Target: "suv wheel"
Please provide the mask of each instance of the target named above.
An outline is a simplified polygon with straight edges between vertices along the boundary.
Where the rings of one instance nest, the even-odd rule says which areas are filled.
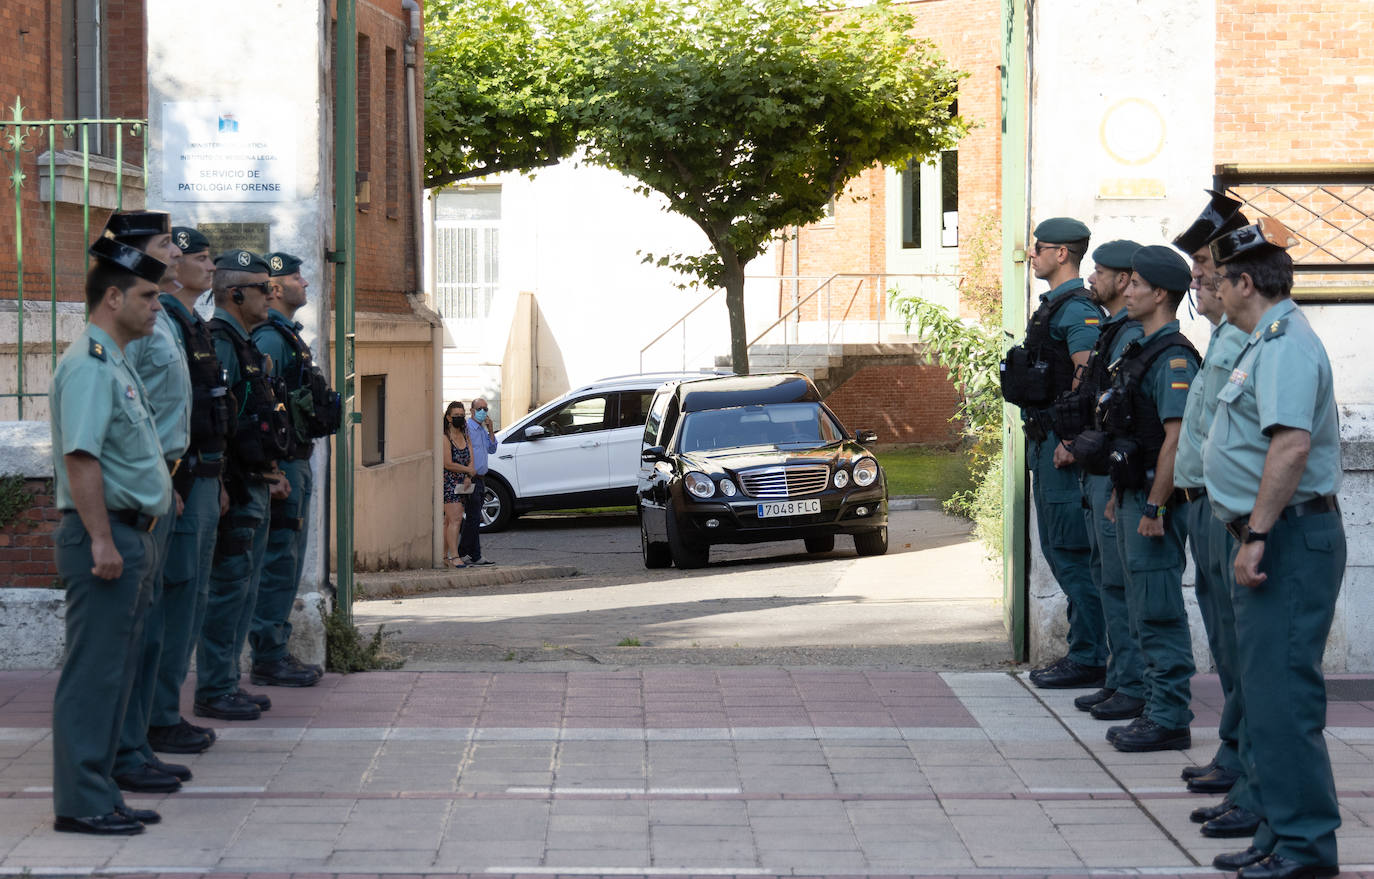
[[[668,541],[668,546],[673,564],[680,569],[703,568],[709,562],[709,544],[699,544],[684,537],[680,532],[676,514],[670,506],[666,509],[666,526]]]
[[[484,493],[480,508],[480,531],[485,532],[499,532],[508,527],[513,516],[513,498],[509,488],[498,479],[489,478],[484,480]]]
[[[651,542],[648,537],[642,513],[639,518],[641,537],[642,554],[644,566],[649,569],[669,568],[673,560],[669,545],[659,542]]]
[[[885,526],[873,531],[855,534],[854,539],[856,551],[859,556],[872,556],[885,554],[888,547],[888,530]]]

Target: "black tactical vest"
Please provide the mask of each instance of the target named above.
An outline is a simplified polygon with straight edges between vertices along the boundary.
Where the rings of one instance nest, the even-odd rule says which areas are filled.
[[[1098,395],[1111,385],[1110,368],[1110,353],[1118,337],[1129,323],[1127,318],[1104,326],[1079,378],[1079,384],[1074,388],[1059,395],[1054,404],[1051,415],[1056,433],[1063,438],[1072,438],[1094,427]]]
[[[291,424],[284,404],[277,393],[280,385],[265,369],[266,359],[256,347],[240,336],[232,326],[219,317],[209,322],[212,331],[233,344],[239,363],[240,374],[233,388],[239,404],[232,445],[229,450],[232,461],[246,472],[263,472],[271,469],[274,463],[289,453]]]
[[[342,417],[341,396],[331,389],[321,370],[314,364],[310,349],[294,328],[269,318],[269,325],[285,339],[294,356],[293,362],[282,365],[281,375],[285,385],[284,399],[292,425],[292,448],[287,456],[294,459],[309,458],[313,440],[334,434],[341,425]]]
[[[1070,389],[1074,375],[1074,365],[1066,343],[1053,340],[1051,332],[1053,318],[1073,297],[1085,295],[1085,287],[1076,287],[1043,302],[1030,318],[1025,338],[1021,344],[1010,349],[1001,363],[999,376],[1004,398],[1007,402],[1026,408],[1043,408],[1051,405],[1059,394]]]
[[[1141,381],[1156,359],[1171,347],[1182,347],[1195,367],[1201,359],[1189,340],[1178,332],[1155,338],[1146,346],[1137,339],[1128,344],[1117,361],[1110,366],[1112,385],[1099,399],[1098,416],[1103,429],[1111,438],[1109,473],[1117,489],[1138,489],[1147,486],[1149,472],[1155,468],[1165,439],[1165,432],[1155,404],[1141,389]]]
[[[165,307],[166,311],[179,325],[187,361],[192,389],[192,403],[190,423],[190,447],[188,454],[202,455],[223,453],[227,439],[234,433],[237,402],[230,390],[222,367],[215,353],[212,334],[207,324],[195,316],[188,317],[180,308]]]

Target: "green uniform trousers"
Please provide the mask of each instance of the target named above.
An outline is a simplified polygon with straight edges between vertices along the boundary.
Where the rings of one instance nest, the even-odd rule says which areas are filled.
[[[1264,818],[1253,845],[1307,864],[1332,865],[1339,863],[1335,831],[1341,822],[1330,761],[1323,735],[1326,721],[1326,690],[1321,666],[1346,563],[1346,540],[1339,513],[1335,511],[1294,518],[1287,510],[1270,530],[1260,569],[1268,578],[1256,588],[1233,585],[1239,684],[1245,698],[1244,727],[1249,774]]]
[[[1216,764],[1241,775],[1227,796],[1231,802],[1257,812],[1258,806],[1246,776],[1242,747],[1243,700],[1237,684],[1236,662],[1235,617],[1230,596],[1234,575],[1230,565],[1236,541],[1213,514],[1210,502],[1206,495],[1186,505],[1181,512],[1186,518],[1195,570],[1195,592],[1211,652],[1222,688],[1224,700],[1218,731],[1220,742],[1214,757]]]
[[[292,488],[288,497],[271,503],[271,521],[263,567],[254,610],[248,634],[254,663],[275,661],[286,657],[292,628],[289,619],[297,593],[302,565],[312,479],[309,460],[294,460],[280,465]]]
[[[1143,490],[1128,490],[1122,494],[1116,510],[1118,548],[1125,563],[1126,597],[1132,632],[1141,651],[1144,677],[1147,687],[1145,716],[1166,729],[1182,729],[1192,721],[1190,680],[1195,672],[1190,633],[1182,592],[1185,528],[1182,516],[1165,514],[1163,537],[1144,537],[1138,530],[1147,496]]]
[[[1108,646],[1106,686],[1130,697],[1144,699],[1147,693],[1143,675],[1143,661],[1139,647],[1132,635],[1125,593],[1125,573],[1117,542],[1116,525],[1105,517],[1105,510],[1112,491],[1110,480],[1107,476],[1084,474],[1082,486],[1087,505],[1088,534],[1091,547],[1091,568],[1099,588]]]
[[[206,609],[197,654],[197,684],[195,697],[196,701],[209,701],[237,690],[240,676],[240,659],[246,634],[246,620],[252,614],[268,533],[269,490],[266,484],[252,483],[243,488],[248,498],[232,504],[220,522],[209,581]]]
[[[163,573],[162,599],[165,628],[162,653],[149,721],[150,726],[174,726],[181,720],[180,695],[203,623],[220,513],[220,482],[218,478],[196,478],[191,484],[182,514],[175,523]]]
[[[175,504],[171,510],[159,519],[153,530],[154,556],[152,562],[151,591],[142,629],[142,645],[122,726],[114,771],[116,775],[130,772],[152,761],[153,753],[147,741],[149,720],[164,643],[166,621],[162,574],[176,518]]]
[[[1068,658],[1083,665],[1102,666],[1106,663],[1107,649],[1104,615],[1098,589],[1093,580],[1090,564],[1091,554],[1077,467],[1057,468],[1053,467],[1053,452],[1059,441],[1052,430],[1043,442],[1028,441],[1028,457],[1032,473],[1032,494],[1036,515],[1041,549],[1058,584],[1068,599]]]
[[[54,810],[58,816],[88,817],[108,814],[124,801],[112,777],[122,724],[139,658],[143,623],[151,591],[155,549],[151,535],[111,521],[113,541],[124,562],[120,578],[111,581],[92,576],[93,561],[90,536],[76,513],[66,513],[54,533],[57,568],[66,590],[66,653],[55,694],[52,725]]]

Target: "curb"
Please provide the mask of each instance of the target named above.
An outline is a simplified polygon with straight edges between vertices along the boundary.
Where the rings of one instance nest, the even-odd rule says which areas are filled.
[[[913,510],[942,512],[942,505],[934,496],[915,496],[895,497],[889,498],[889,511],[906,511]]]
[[[360,574],[354,576],[354,600],[372,600],[403,597],[437,592],[506,585],[523,582],[576,576],[580,572],[572,566],[516,565],[458,569],[413,570]]]

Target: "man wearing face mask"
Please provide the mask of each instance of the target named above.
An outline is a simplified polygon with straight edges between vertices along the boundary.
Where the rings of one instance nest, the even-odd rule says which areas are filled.
[[[497,444],[494,426],[489,416],[489,406],[484,398],[479,397],[472,401],[472,415],[467,421],[467,433],[472,455],[472,465],[475,471],[473,492],[465,497],[464,510],[466,525],[462,530],[457,553],[467,565],[481,566],[494,564],[482,556],[480,546],[481,507],[484,495],[484,477],[488,469],[488,456],[496,452]]]

